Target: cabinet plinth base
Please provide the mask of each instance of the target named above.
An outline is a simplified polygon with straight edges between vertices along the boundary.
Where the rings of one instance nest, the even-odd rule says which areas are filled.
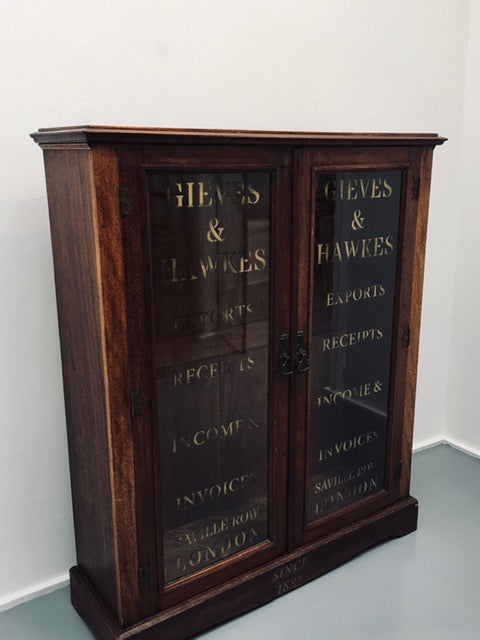
[[[73,605],[89,626],[98,640],[182,640],[213,626],[264,604],[320,576],[371,546],[389,538],[403,536],[415,530],[417,525],[418,503],[416,499],[409,497],[353,524],[297,549],[242,575],[127,628],[121,629],[104,606],[87,579],[78,567],[71,568],[71,595]]]

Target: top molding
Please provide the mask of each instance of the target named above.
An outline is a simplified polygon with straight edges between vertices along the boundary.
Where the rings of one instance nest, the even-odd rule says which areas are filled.
[[[150,144],[244,144],[255,145],[268,144],[312,146],[336,146],[340,145],[351,146],[434,146],[442,144],[448,139],[433,133],[332,133],[232,130],[214,129],[184,129],[83,125],[66,127],[42,128],[30,136],[41,146],[47,148],[52,145],[91,144],[99,143]]]

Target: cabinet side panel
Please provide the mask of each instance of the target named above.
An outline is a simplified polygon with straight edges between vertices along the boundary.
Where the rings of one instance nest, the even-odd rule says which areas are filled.
[[[404,415],[403,421],[404,427],[402,445],[402,459],[401,476],[399,480],[401,498],[408,496],[410,487],[411,465],[411,455],[413,443],[413,433],[420,330],[423,289],[426,242],[433,153],[433,149],[427,148],[420,151],[411,149],[413,177],[418,185],[418,194],[413,195],[418,201],[415,224],[414,253],[412,257],[412,282],[409,327],[409,346],[406,367]]]
[[[109,470],[109,455],[102,346],[102,330],[97,273],[97,258],[95,232],[93,220],[91,154],[89,150],[60,150],[44,151],[54,262],[64,386],[77,557],[78,563],[113,613],[117,613],[115,562]]]
[[[121,626],[127,626],[151,614],[149,597],[145,596],[149,585],[153,585],[150,566],[140,565],[139,560],[137,526],[137,498],[139,498],[138,513],[141,514],[141,502],[142,486],[136,493],[135,476],[138,466],[143,464],[137,448],[146,436],[139,430],[132,414],[131,392],[135,390],[129,365],[129,349],[135,350],[136,342],[129,343],[126,310],[126,281],[119,194],[119,182],[117,152],[115,148],[106,146],[95,146],[92,151],[92,163],[95,188],[95,220],[98,243],[98,263],[100,287],[107,393],[107,416],[111,457],[110,471],[113,511],[114,540],[116,547],[118,598],[118,621]],[[141,522],[151,523],[151,517],[147,514]],[[129,283],[135,291],[139,286],[137,282]],[[138,429],[134,439],[133,428]],[[147,577],[139,579],[142,572]]]

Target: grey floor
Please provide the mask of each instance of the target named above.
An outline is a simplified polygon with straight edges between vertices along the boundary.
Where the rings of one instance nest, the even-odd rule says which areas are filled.
[[[412,494],[420,500],[419,531],[403,538],[389,541],[367,551],[341,567],[263,607],[198,636],[203,640],[296,640],[480,640],[480,461],[443,445],[414,455],[412,479]],[[0,639],[7,640],[92,640],[92,635],[71,607],[67,589],[62,589],[0,614]]]

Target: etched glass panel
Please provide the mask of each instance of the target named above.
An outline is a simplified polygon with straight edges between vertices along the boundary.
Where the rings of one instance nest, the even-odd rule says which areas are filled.
[[[375,170],[316,174],[313,302],[307,478],[307,524],[362,499],[384,489],[393,316],[402,174],[401,170]]]
[[[156,403],[161,455],[161,484],[164,578],[167,583],[184,577],[265,541],[268,535],[267,473],[268,469],[268,358],[270,231],[270,174],[266,172],[230,173],[178,173],[150,172],[149,177],[151,256],[154,309],[154,356]]]

